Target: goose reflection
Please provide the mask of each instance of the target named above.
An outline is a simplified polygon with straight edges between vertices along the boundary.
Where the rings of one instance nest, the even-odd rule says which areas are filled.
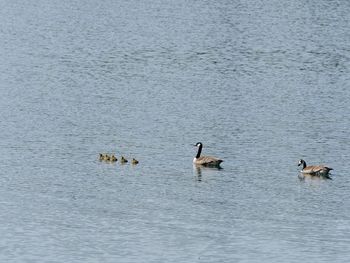
[[[193,164],[193,169],[196,176],[197,181],[202,181],[202,173],[214,171],[219,171],[224,169],[221,167],[207,167],[200,165]]]
[[[197,181],[201,182],[202,180],[202,172],[201,167],[197,166],[198,165],[193,165],[196,176],[197,177],[195,177]]]
[[[300,181],[320,181],[329,180],[333,180],[332,178],[327,175],[328,176],[318,175],[314,175],[302,173],[300,172],[297,176]]]

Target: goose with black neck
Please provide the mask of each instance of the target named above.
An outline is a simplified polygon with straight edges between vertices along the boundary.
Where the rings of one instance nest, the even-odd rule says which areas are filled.
[[[212,167],[221,168],[220,165],[223,161],[224,160],[211,156],[201,156],[203,145],[200,141],[193,146],[199,147],[198,148],[197,154],[193,160],[193,163],[197,165],[200,165],[208,167]]]

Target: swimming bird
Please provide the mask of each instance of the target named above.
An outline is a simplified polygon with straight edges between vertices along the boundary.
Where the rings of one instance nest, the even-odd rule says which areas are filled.
[[[319,165],[307,166],[306,162],[302,159],[301,159],[298,164],[298,166],[302,165],[302,168],[301,173],[306,174],[312,175],[323,176],[329,178],[330,178],[328,175],[331,169],[332,170],[334,169],[323,165]]]
[[[129,161],[125,158],[123,157],[125,156],[121,156],[120,162],[122,163],[126,163]]]
[[[112,162],[116,162],[117,160],[117,159],[114,154],[110,157],[110,161]]]
[[[106,161],[110,161],[111,159],[111,157],[107,154],[105,154],[105,156],[104,160]]]
[[[109,158],[108,154],[104,154],[100,153],[99,156],[99,160],[102,161],[108,161],[110,157]]]
[[[133,158],[131,162],[134,166],[135,165],[139,163],[139,161]]]
[[[198,147],[198,151],[196,156],[193,160],[193,163],[199,165],[207,166],[212,167],[220,167],[220,163],[224,161],[215,157],[209,156],[201,156],[201,153],[203,145],[201,142],[199,142],[194,145],[194,146]]]

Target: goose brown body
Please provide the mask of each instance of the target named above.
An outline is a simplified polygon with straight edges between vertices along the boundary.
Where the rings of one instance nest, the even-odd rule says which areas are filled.
[[[203,145],[203,144],[199,142],[194,146],[196,146],[198,147],[198,151],[196,156],[193,160],[193,163],[197,165],[209,166],[214,167],[220,167],[220,164],[224,161],[220,159],[212,156],[201,156],[200,157]]]
[[[328,176],[329,172],[334,169],[323,165],[315,165],[307,166],[305,161],[301,159],[299,162],[298,166],[303,165],[303,167],[301,171],[304,174],[314,175],[323,176]]]

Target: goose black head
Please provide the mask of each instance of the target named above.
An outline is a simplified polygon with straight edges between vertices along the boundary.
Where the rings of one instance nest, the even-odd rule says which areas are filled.
[[[298,165],[299,166],[305,163],[306,162],[302,159],[300,159]]]
[[[203,145],[201,142],[197,142],[194,146],[199,147]]]

